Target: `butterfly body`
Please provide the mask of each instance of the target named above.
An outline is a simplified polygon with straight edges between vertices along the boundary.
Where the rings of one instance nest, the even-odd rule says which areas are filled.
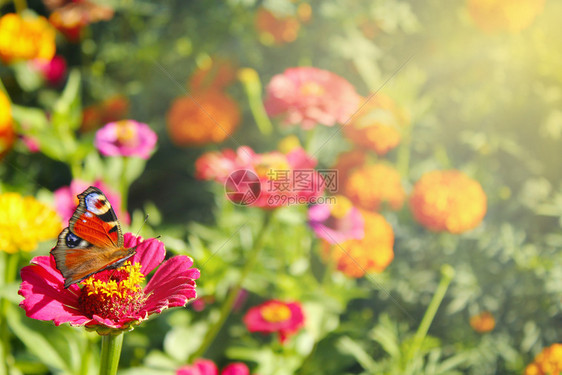
[[[124,248],[124,239],[119,222],[109,202],[101,190],[91,186],[82,193],[78,195],[79,205],[69,221],[69,226],[60,233],[56,246],[50,252],[55,257],[56,266],[65,279],[65,288],[81,281],[94,274],[104,270],[118,267],[135,254],[135,248]]]

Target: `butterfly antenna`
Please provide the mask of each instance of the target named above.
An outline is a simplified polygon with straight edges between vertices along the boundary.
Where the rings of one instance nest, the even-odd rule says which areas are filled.
[[[137,238],[138,237],[140,232],[146,223],[148,219],[149,215],[147,214],[145,217],[145,218],[142,224],[136,234]]]

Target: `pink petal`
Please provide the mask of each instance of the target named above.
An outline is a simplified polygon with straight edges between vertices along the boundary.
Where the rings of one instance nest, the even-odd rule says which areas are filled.
[[[79,286],[73,285],[66,289],[64,287],[64,280],[61,274],[55,267],[54,257],[50,256],[41,256],[35,258],[31,261],[31,265],[24,267],[21,271],[22,284],[18,293],[25,298],[19,305],[26,311],[27,316],[34,319],[52,321],[57,325],[68,322],[74,325],[79,325],[87,323],[91,320],[82,314],[79,308],[78,300],[79,294]]]
[[[248,368],[245,364],[240,362],[236,362],[228,365],[222,370],[221,375],[250,375],[249,369]]]
[[[132,259],[132,263],[141,263],[141,274],[146,275],[154,269],[164,260],[166,252],[163,243],[154,238],[145,240],[141,237],[137,237],[131,233],[126,233],[124,236],[124,247],[132,247],[137,246],[136,253]]]
[[[196,297],[195,284],[195,279],[199,278],[199,270],[191,267],[193,263],[192,259],[186,256],[175,256],[163,263],[155,273],[145,289],[145,293],[148,297],[143,311],[147,311],[150,313],[160,312],[169,307],[180,306],[184,306],[188,300]]]

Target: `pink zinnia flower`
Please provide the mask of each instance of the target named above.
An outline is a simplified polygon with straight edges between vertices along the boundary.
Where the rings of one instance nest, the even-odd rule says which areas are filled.
[[[203,359],[198,359],[191,365],[183,366],[176,371],[176,375],[218,375],[218,369],[216,365],[211,360]]]
[[[191,365],[183,366],[176,371],[176,375],[218,375],[219,373],[217,366],[211,360],[203,359],[198,359]],[[249,368],[243,363],[239,362],[235,362],[228,365],[221,371],[220,375],[250,375]]]
[[[255,157],[255,152],[249,147],[243,146],[238,148],[236,152],[231,149],[226,149],[222,151],[208,152],[199,157],[195,163],[196,170],[195,174],[196,178],[203,180],[213,180],[223,184],[232,172],[238,170],[252,168],[252,161]]]
[[[256,153],[245,145],[235,152],[229,149],[218,152],[205,153],[196,162],[196,177],[201,179],[212,180],[225,185],[226,193],[239,192],[241,181],[235,177],[230,178],[235,171],[248,171],[253,178],[252,182],[259,182],[259,193],[257,197],[244,204],[270,209],[293,204],[306,204],[323,193],[322,177],[314,168],[317,161],[306,153],[301,147],[297,148],[286,154],[276,151],[260,154]]]
[[[55,207],[56,211],[62,218],[63,222],[67,222],[72,216],[78,205],[78,200],[77,195],[86,190],[90,185],[98,188],[104,192],[116,214],[120,221],[129,224],[130,222],[130,217],[128,212],[122,212],[121,207],[121,198],[119,194],[115,192],[100,180],[90,183],[75,179],[71,182],[70,186],[64,186],[54,191]]]
[[[33,60],[31,63],[33,67],[40,72],[45,81],[47,81],[51,85],[56,86],[60,84],[64,79],[66,75],[67,69],[67,64],[65,58],[59,55],[55,55],[50,61],[47,61],[40,59]]]
[[[352,239],[362,239],[364,235],[364,220],[359,210],[353,206],[351,202],[344,196],[339,195],[334,197],[336,201],[334,205],[326,204],[315,205],[310,207],[308,213],[309,224],[319,238],[321,238],[332,244],[339,243]]]
[[[243,363],[239,362],[235,362],[228,365],[222,370],[221,375],[250,375],[250,372],[248,367]]]
[[[18,293],[25,298],[20,304],[28,317],[39,320],[52,321],[57,326],[64,323],[69,323],[74,326],[85,326],[102,334],[108,334],[115,330],[129,330],[153,314],[159,313],[170,307],[183,306],[191,299],[196,298],[195,281],[200,274],[198,269],[192,268],[193,260],[186,256],[175,256],[164,262],[156,271],[145,287],[142,286],[145,277],[163,261],[166,253],[163,243],[155,239],[144,240],[126,232],[124,239],[124,247],[136,247],[136,254],[121,267],[114,270],[106,270],[95,274],[81,282],[82,288],[76,283],[65,289],[63,275],[57,270],[53,256],[39,256],[32,259],[31,264],[21,270],[22,283]]]
[[[278,333],[281,343],[284,343],[289,336],[295,333],[304,326],[304,314],[299,302],[291,302],[287,303],[276,300],[271,300],[249,309],[243,319],[247,329],[251,332],[274,333]]]
[[[96,132],[95,141],[95,145],[101,154],[108,156],[136,156],[144,159],[148,159],[155,147],[157,140],[157,134],[146,124],[131,120],[121,120],[107,124]]]
[[[264,105],[267,112],[270,116],[283,115],[285,124],[299,125],[306,129],[310,129],[319,124],[327,126],[332,126],[338,123],[342,124],[346,123],[357,109],[361,99],[351,84],[343,78],[331,72],[312,67],[297,67],[288,69],[282,74],[275,75],[267,86],[267,95]]]

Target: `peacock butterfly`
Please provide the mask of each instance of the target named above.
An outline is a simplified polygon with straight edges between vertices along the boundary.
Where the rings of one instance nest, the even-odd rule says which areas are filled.
[[[100,189],[91,186],[78,195],[79,205],[69,221],[69,226],[60,233],[56,246],[50,252],[55,258],[56,267],[61,273],[65,280],[64,287],[66,288],[85,279],[94,274],[107,269],[117,268],[136,253],[136,247],[130,248],[124,248],[124,238],[118,219],[107,198]]]

